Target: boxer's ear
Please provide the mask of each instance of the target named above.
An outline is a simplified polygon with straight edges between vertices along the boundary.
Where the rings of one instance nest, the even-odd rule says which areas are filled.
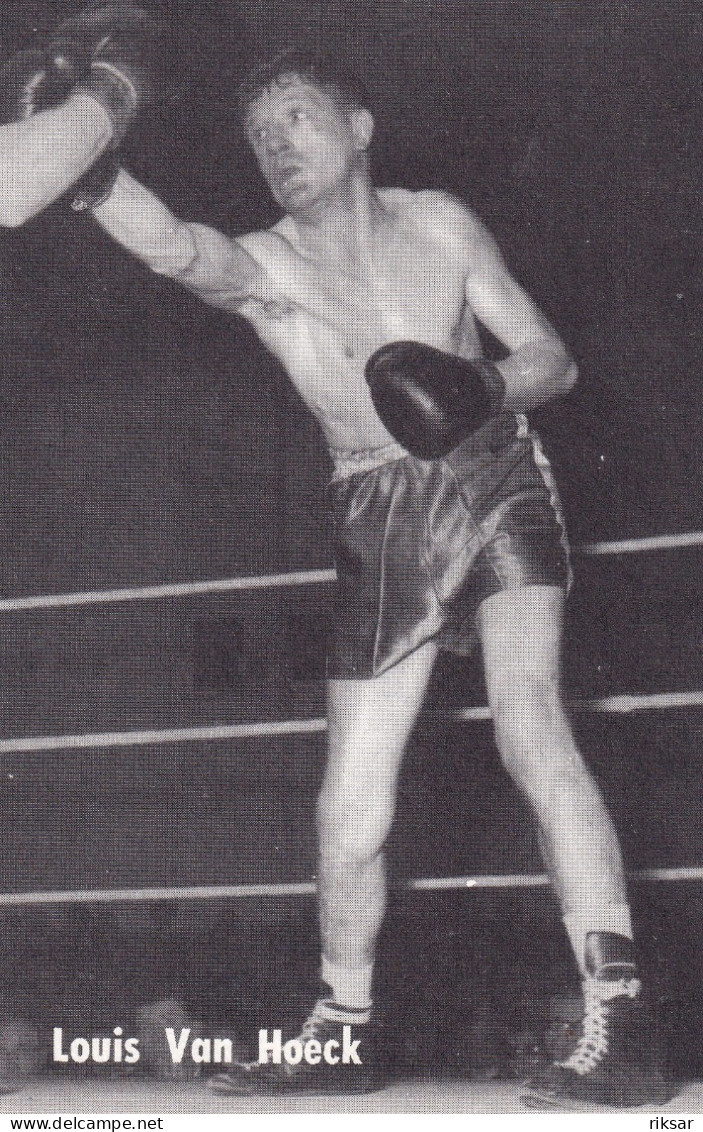
[[[374,118],[367,109],[361,108],[353,110],[351,117],[353,135],[357,147],[360,151],[368,149],[373,136],[374,126]]]

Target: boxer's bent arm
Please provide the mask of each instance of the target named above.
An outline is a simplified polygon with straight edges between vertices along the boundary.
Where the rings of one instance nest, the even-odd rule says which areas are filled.
[[[106,113],[94,99],[78,92],[61,105],[20,121],[0,126],[0,226],[16,227],[30,219],[66,191],[94,162],[112,139],[112,126]]]
[[[478,273],[468,275],[466,289],[467,301],[478,318],[510,351],[509,356],[497,364],[506,387],[505,406],[519,411],[529,410],[567,393],[575,384],[578,374],[577,368],[555,330],[525,292],[509,274],[497,252],[496,258]]]
[[[465,270],[465,292],[467,304],[471,311],[510,351],[510,356],[498,364],[506,385],[505,406],[518,410],[530,409],[568,392],[577,380],[577,369],[556,332],[534,303],[509,273],[495,241],[480,220],[457,200],[441,193],[431,193],[431,226],[450,253]]]
[[[466,280],[466,299],[474,314],[510,351],[509,357],[497,363],[506,384],[505,405],[516,410],[528,410],[569,392],[576,382],[578,371],[559,336],[543,314],[509,272],[494,239],[475,218],[471,218],[469,265]]]
[[[252,296],[254,287],[263,272],[258,264],[237,242],[206,226],[181,221],[153,194],[121,169],[115,185],[106,201],[94,209],[94,215],[101,225],[113,238],[157,273],[177,280],[211,304],[234,310]]]

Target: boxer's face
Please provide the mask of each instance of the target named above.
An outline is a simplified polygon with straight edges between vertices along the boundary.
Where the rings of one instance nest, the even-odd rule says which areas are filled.
[[[276,201],[288,212],[303,211],[322,199],[345,181],[353,170],[360,167],[360,157],[368,148],[373,122],[367,111],[343,108],[324,90],[292,76],[262,93],[251,106],[246,121],[246,132],[263,174]]]

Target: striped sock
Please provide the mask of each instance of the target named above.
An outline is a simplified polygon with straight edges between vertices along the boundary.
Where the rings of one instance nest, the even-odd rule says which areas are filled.
[[[630,909],[628,905],[607,905],[602,907],[585,909],[564,915],[563,919],[581,974],[586,975],[585,954],[585,946],[586,936],[591,932],[602,932],[615,933],[631,940],[633,936]]]
[[[321,963],[321,978],[332,990],[332,1000],[322,1000],[320,1007],[323,1012],[332,1012],[336,1016],[327,1018],[331,1021],[354,1021],[361,1025],[369,1021],[371,1006],[371,987],[373,972],[373,963],[363,967],[346,967],[331,963],[323,955]],[[348,1018],[337,1017],[341,1012],[347,1012]]]

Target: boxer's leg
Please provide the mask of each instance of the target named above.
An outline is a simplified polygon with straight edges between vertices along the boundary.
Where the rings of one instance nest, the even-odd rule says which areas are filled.
[[[560,684],[560,659],[564,597],[562,589],[553,586],[531,585],[512,591],[502,591],[484,600],[478,612],[478,627],[482,645],[489,702],[494,720],[495,740],[506,769],[527,798],[537,818],[540,839],[580,968],[584,967],[584,945],[587,932],[597,930],[615,932],[632,938],[623,865],[617,835],[600,793],[577,748],[563,705]]]
[[[643,1005],[635,962],[623,866],[617,836],[599,791],[578,750],[563,708],[560,687],[560,654],[564,592],[554,586],[532,585],[493,594],[482,603],[478,615],[489,700],[493,715],[496,742],[506,768],[531,805],[537,819],[541,840],[584,982],[585,1010],[582,1035],[570,1057],[538,1074],[528,1083],[527,1102],[558,1105],[605,1104],[621,1107],[663,1102],[671,1095],[662,1071],[651,1015]]]
[[[398,772],[405,747],[420,711],[436,656],[436,647],[430,642],[380,676],[365,680],[332,680],[328,681],[329,757],[318,806],[320,916],[323,952],[323,977],[332,987],[336,1002],[358,1007],[370,1005],[370,977],[376,937],[385,912],[385,885],[383,849],[394,815]],[[350,989],[363,984],[365,991]]]
[[[328,681],[329,758],[318,805],[319,858],[318,881],[323,952],[321,975],[326,986],[296,1040],[302,1050],[312,1041],[314,1063],[305,1061],[304,1053],[296,1064],[250,1063],[211,1078],[208,1086],[216,1092],[244,1095],[290,1092],[345,1094],[368,1092],[381,1087],[385,1081],[384,1054],[376,1046],[369,1020],[375,940],[384,915],[386,893],[382,851],[394,816],[398,773],[407,741],[421,708],[438,649],[427,643],[380,676],[364,679],[336,679]]]

